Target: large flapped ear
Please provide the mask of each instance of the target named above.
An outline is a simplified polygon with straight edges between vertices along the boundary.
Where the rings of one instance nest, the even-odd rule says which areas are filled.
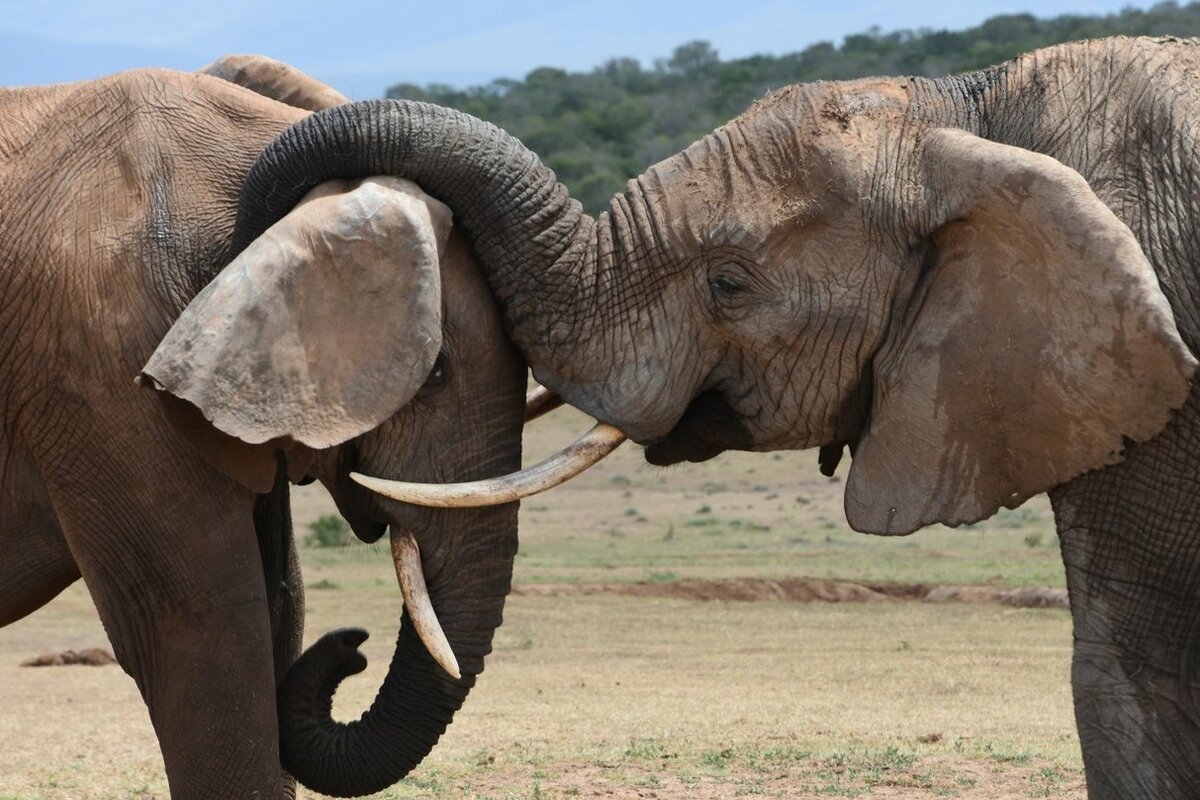
[[[1184,403],[1196,362],[1181,338],[1153,270],[1130,230],[1103,204],[1080,175],[1052,158],[988,141],[955,129],[928,132],[919,152],[927,202],[935,222],[923,273],[912,299],[875,359],[874,396],[869,427],[856,449],[845,496],[847,518],[855,529],[877,533],[907,533],[934,521],[954,525],[983,519],[1088,470],[1119,462],[1126,440],[1144,441],[1163,429],[1171,411]]]
[[[201,69],[200,73],[214,76],[249,89],[268,98],[299,108],[315,111],[330,108],[350,102],[348,98],[331,87],[284,62],[260,55],[231,54],[223,57]]]
[[[405,405],[425,381],[440,350],[442,333],[439,258],[449,233],[450,212],[407,181],[382,176],[353,183],[332,181],[315,188],[303,202],[240,253],[190,304],[163,339],[141,374],[154,386],[194,405],[219,431],[250,444],[290,442],[316,449],[337,445],[371,429]]]

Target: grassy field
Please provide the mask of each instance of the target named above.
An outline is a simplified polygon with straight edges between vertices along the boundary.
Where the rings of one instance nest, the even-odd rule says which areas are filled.
[[[572,484],[524,503],[515,582],[524,590],[511,598],[485,675],[437,749],[412,776],[380,798],[739,797],[1084,797],[1069,691],[1070,619],[1064,610],[905,601],[846,603],[743,602],[624,596],[613,587],[642,582],[671,587],[695,578],[728,582],[803,577],[930,584],[1062,585],[1063,577],[1051,515],[1043,497],[971,529],[925,531],[897,540],[863,536],[847,530],[841,511],[841,483],[818,475],[814,453],[729,454],[711,463],[663,470],[645,466],[636,447],[629,446]],[[17,663],[40,653],[105,644],[83,587],[76,585],[44,610],[0,631],[0,799],[135,798],[167,796],[160,761],[144,710],[130,680],[117,667],[21,669]],[[339,625],[365,625],[375,634],[364,647],[372,666],[343,685],[334,707],[339,718],[353,718],[370,701],[389,656],[400,602],[385,549],[355,545],[304,549],[309,639]],[[587,421],[563,410],[527,432],[527,460],[537,460],[584,428]],[[296,494],[296,515],[301,526],[330,510],[328,498],[309,486]]]

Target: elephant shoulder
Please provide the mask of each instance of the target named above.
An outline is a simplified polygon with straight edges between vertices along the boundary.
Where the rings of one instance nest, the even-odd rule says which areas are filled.
[[[195,165],[197,170],[228,174],[248,165],[275,136],[309,112],[283,104],[219,78],[202,74],[152,68],[126,71],[86,82],[0,90],[0,170],[42,185],[43,190],[53,190],[61,183],[73,187],[103,173],[105,161],[120,166],[120,181],[109,182],[109,191],[134,186],[169,163]]]
[[[0,129],[0,191],[5,200],[0,220],[0,287],[37,284],[48,288],[40,297],[75,297],[106,287],[90,324],[117,330],[135,320],[146,302],[158,306],[172,319],[198,289],[212,265],[225,261],[242,182],[261,150],[286,127],[307,112],[281,104],[218,78],[158,68],[120,73],[96,80],[0,95],[22,111],[21,125]],[[83,319],[58,315],[62,325]]]

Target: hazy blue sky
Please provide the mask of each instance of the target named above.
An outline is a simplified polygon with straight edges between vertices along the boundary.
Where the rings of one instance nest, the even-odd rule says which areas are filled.
[[[798,2],[775,0],[593,0],[582,4],[559,0],[444,0],[418,3],[399,0],[213,0],[186,3],[167,0],[0,0],[0,86],[81,79],[137,66],[155,65],[194,69],[228,52],[261,52],[289,61],[356,97],[378,96],[389,83],[438,81],[460,85],[484,82],[499,76],[519,78],[542,64],[583,71],[613,56],[633,56],[648,64],[689,39],[709,39],[724,58],[796,51],[818,40],[834,40],[877,24],[884,30],[925,27],[960,29],[999,13],[1032,11],[1040,15],[1111,12],[1128,5],[1150,5],[1126,0],[905,0],[829,0]]]

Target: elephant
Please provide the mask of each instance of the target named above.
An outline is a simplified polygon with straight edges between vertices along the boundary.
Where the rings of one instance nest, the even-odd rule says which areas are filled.
[[[161,747],[172,798],[283,797],[295,793],[294,778],[325,793],[345,796],[375,792],[400,779],[436,743],[480,673],[510,585],[516,546],[516,503],[473,511],[432,511],[379,498],[348,478],[354,470],[432,481],[467,479],[519,468],[527,371],[523,358],[507,338],[473,252],[447,207],[400,178],[324,182],[262,234],[233,246],[245,176],[265,145],[316,107],[336,106],[346,98],[292,68],[257,56],[223,59],[199,74],[144,69],[80,84],[0,90],[0,510],[0,626],[33,612],[82,575],[121,666],[136,680]],[[359,538],[375,542],[389,529],[405,607],[391,667],[371,709],[347,725],[330,719],[330,700],[337,679],[363,669],[361,629],[335,630],[300,656],[304,601],[289,507],[289,482],[322,481]]]
[[[847,448],[852,458],[845,490],[845,513],[854,529],[877,534],[906,534],[928,524],[964,525],[1048,491],[1061,540],[1074,621],[1073,692],[1088,786],[1092,798],[1194,798],[1200,775],[1200,492],[1196,491],[1200,413],[1195,354],[1200,343],[1200,230],[1191,196],[1198,179],[1200,43],[1188,40],[1115,38],[1054,46],[978,72],[940,79],[882,78],[794,85],[770,92],[735,119],[636,177],[596,218],[586,215],[548,168],[514,138],[465,114],[402,100],[356,103],[316,113],[289,129],[267,148],[246,179],[258,221],[245,232],[252,237],[311,187],[332,176],[403,175],[448,205],[474,244],[510,334],[541,384],[644,446],[646,460],[661,465],[708,459],[725,450],[817,449],[821,471],[833,473]],[[393,497],[417,499],[424,488],[380,480],[371,485]],[[438,504],[457,503],[477,488],[443,487]]]

